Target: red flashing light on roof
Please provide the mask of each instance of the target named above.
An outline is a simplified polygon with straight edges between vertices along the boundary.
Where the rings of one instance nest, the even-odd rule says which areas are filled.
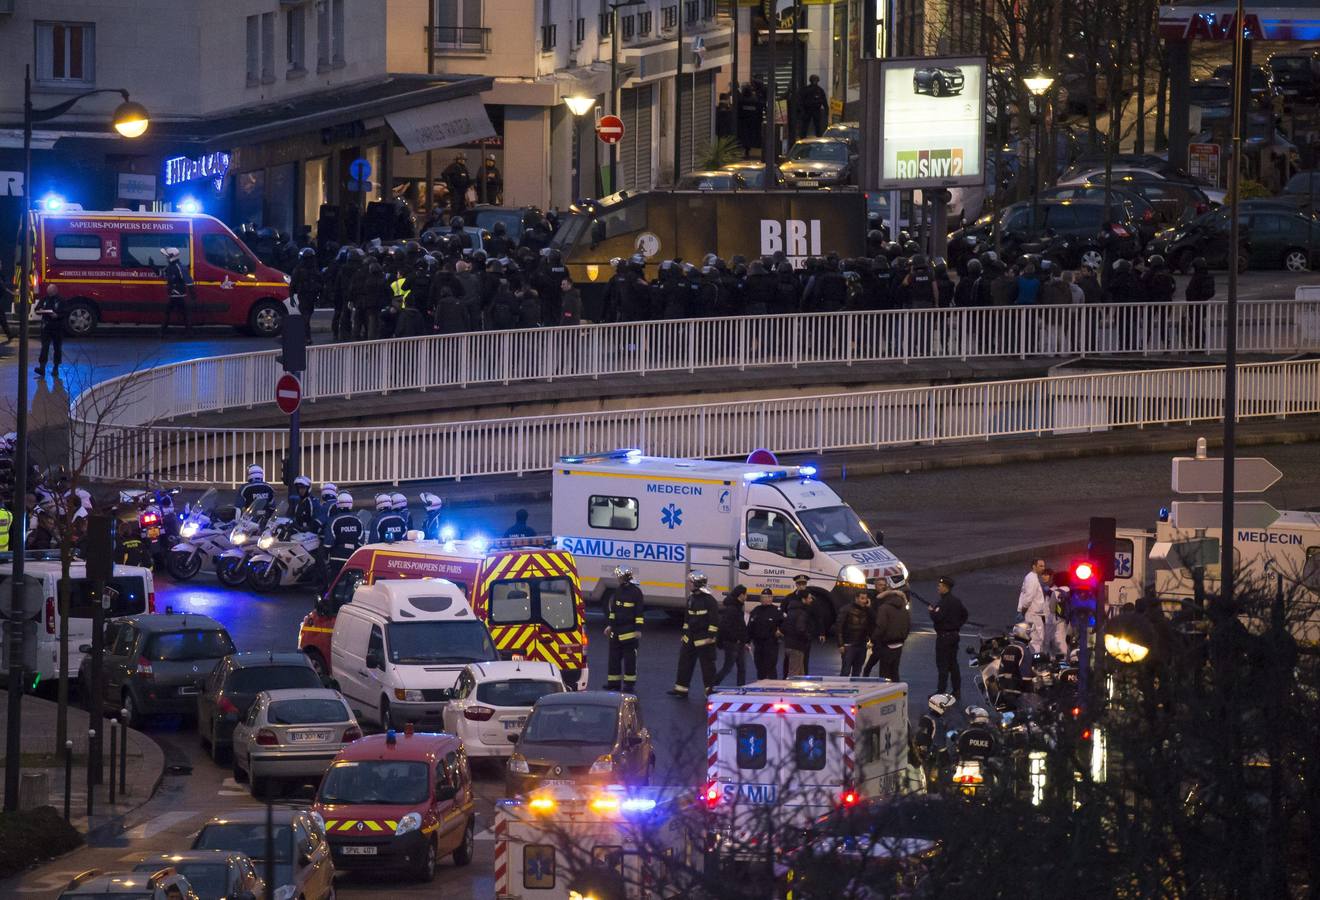
[[[841,803],[844,807],[849,808],[858,804],[860,797],[856,791],[851,789],[844,792],[841,797]]]
[[[718,782],[712,782],[704,789],[702,797],[703,801],[708,808],[713,808],[718,805],[721,797],[721,789]]]
[[[772,705],[772,709],[777,713],[784,713],[791,710],[791,705],[783,702],[777,702]]]

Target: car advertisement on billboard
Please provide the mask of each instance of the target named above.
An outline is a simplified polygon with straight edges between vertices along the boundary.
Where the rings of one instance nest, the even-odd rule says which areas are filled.
[[[956,58],[899,59],[884,61],[881,70],[881,142],[880,187],[889,189],[947,187],[983,184],[984,178],[984,117],[986,85],[986,64],[983,58],[964,57]]]

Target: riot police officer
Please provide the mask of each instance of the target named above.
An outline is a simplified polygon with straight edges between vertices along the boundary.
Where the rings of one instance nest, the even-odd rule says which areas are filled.
[[[703,573],[694,571],[689,576],[690,593],[688,597],[683,626],[676,682],[667,693],[672,696],[686,699],[695,664],[700,663],[705,692],[708,696],[715,688],[716,639],[718,631],[718,603],[707,587],[707,578]]]
[[[324,289],[324,280],[316,258],[316,251],[310,247],[305,247],[298,253],[298,262],[290,276],[290,296],[296,297],[298,308],[303,320],[307,341],[311,343],[312,315]]]
[[[311,479],[305,476],[298,476],[295,480],[286,503],[285,515],[292,520],[294,528],[299,532],[310,532],[316,530],[316,504],[310,493]]]
[[[632,692],[635,686],[637,653],[644,612],[642,591],[635,582],[633,570],[620,565],[613,570],[619,585],[611,596],[607,611],[607,624],[604,632],[609,641],[608,662],[608,675],[605,685],[605,690],[625,691]]]
[[[425,491],[419,498],[425,508],[425,517],[422,530],[426,539],[431,540],[444,540],[442,520],[442,513],[443,501],[439,496]]]

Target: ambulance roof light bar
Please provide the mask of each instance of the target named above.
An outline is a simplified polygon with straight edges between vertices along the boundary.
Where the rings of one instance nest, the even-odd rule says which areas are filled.
[[[772,472],[762,471],[752,471],[743,474],[744,481],[751,483],[768,483],[795,479],[800,478],[805,480],[815,477],[819,469],[813,465],[804,465],[800,466],[789,467],[785,470]]]
[[[643,452],[636,448],[623,448],[602,453],[565,456],[560,457],[561,462],[570,464],[600,462],[611,460],[623,460],[633,463],[639,462],[643,457]]]

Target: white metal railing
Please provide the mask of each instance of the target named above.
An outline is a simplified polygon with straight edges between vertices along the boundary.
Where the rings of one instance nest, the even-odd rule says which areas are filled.
[[[651,454],[690,457],[742,456],[749,447],[768,446],[783,452],[808,452],[978,440],[1025,435],[1051,435],[1222,419],[1224,366],[1204,366],[1081,375],[600,412],[372,428],[303,428],[300,470],[315,480],[346,484],[412,481],[545,471],[562,455],[636,445]],[[167,481],[187,485],[238,484],[253,461],[274,473],[287,450],[287,430],[102,425],[90,450],[89,477],[122,481],[148,469]],[[1320,414],[1320,359],[1239,365],[1238,414],[1242,419]]]
[[[970,308],[674,320],[443,335],[309,347],[302,391],[306,400],[368,396],[392,392],[563,378],[758,367],[1006,357],[1215,352],[1223,349],[1225,304],[1215,302]],[[271,404],[279,368],[276,350],[181,362],[130,375],[90,388],[74,404],[75,419],[103,418],[123,426],[156,423],[190,415]],[[1238,338],[1240,353],[1284,354],[1320,350],[1320,300],[1270,300],[1239,303]]]

